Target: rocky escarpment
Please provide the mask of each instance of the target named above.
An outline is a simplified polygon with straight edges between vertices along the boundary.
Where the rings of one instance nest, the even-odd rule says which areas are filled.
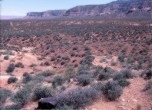
[[[52,18],[53,17],[80,17],[95,16],[99,16],[105,18],[152,18],[152,0],[118,0],[107,4],[99,5],[93,5],[77,6],[67,10],[54,10],[43,12],[32,12],[27,14],[27,17],[44,17],[42,18],[48,17]]]
[[[41,18],[54,17],[58,17],[63,16],[63,15],[65,12],[65,10],[48,10],[50,11],[38,12],[31,12],[27,13],[27,16],[25,17],[30,17],[33,18],[31,17],[37,18]]]

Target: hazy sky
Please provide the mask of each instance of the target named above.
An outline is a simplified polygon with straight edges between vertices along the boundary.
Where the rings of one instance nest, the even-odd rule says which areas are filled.
[[[95,4],[103,4],[108,3],[112,1],[115,1],[113,0],[2,0],[0,1],[1,3],[1,15],[6,15],[13,16],[11,15],[18,16],[22,16],[26,15],[27,12],[36,11],[40,12],[41,11],[51,10],[56,9],[66,9],[70,8],[74,6],[80,5]]]

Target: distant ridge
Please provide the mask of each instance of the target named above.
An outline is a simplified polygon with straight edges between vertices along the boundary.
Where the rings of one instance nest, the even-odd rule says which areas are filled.
[[[73,17],[79,17],[98,16],[104,18],[148,18],[152,19],[152,0],[118,0],[107,4],[97,5],[91,5],[77,6],[67,10],[52,10],[41,12],[31,12],[27,13],[26,18],[53,18],[68,17],[72,18]]]
[[[25,16],[1,16],[0,19],[4,20],[15,19],[20,19],[24,17]]]

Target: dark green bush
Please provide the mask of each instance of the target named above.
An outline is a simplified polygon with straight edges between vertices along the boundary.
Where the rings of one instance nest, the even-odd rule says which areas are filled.
[[[8,73],[12,73],[14,71],[15,67],[15,65],[13,64],[11,64],[7,67],[6,72]]]
[[[32,98],[34,101],[39,100],[39,99],[53,96],[53,89],[48,87],[44,87],[40,86],[39,88],[39,86],[34,89]]]
[[[91,84],[91,87],[97,90],[98,91],[102,92],[104,89],[104,84],[100,82],[96,83]]]
[[[123,73],[122,75],[119,71],[118,73],[115,73],[113,77],[113,80],[117,80],[124,79]]]
[[[4,60],[9,60],[9,56],[4,56]]]
[[[31,88],[27,87],[25,87],[17,91],[13,97],[10,99],[14,102],[22,104],[20,105],[25,105],[31,98]]]
[[[146,91],[151,90],[152,92],[152,80],[148,81],[148,82],[145,86],[143,90]]]
[[[63,106],[58,106],[54,109],[52,110],[74,110],[73,107],[65,105],[61,105]]]
[[[151,79],[152,77],[152,69],[148,69],[148,70],[143,71],[141,75],[141,77],[143,77],[145,79]]]
[[[19,63],[15,64],[15,67],[20,68],[24,68],[24,66],[21,62],[17,62]]]
[[[103,93],[107,99],[110,99],[108,100],[113,101],[117,99],[121,96],[122,92],[122,88],[118,83],[114,81],[109,81],[111,82],[107,82],[104,87],[103,92]]]
[[[4,107],[4,110],[18,110],[22,109],[23,105],[19,103],[15,104],[14,104]]]
[[[63,84],[64,80],[61,76],[55,76],[52,81],[52,86],[55,87],[59,86]]]
[[[93,75],[95,77],[99,75],[100,73],[104,72],[103,67],[99,66],[95,66],[95,71]]]
[[[27,83],[31,81],[32,80],[32,76],[28,73],[24,73],[23,76],[22,82],[25,83]]]
[[[125,79],[121,79],[117,80],[119,85],[123,87],[129,86],[130,84],[130,82]]]
[[[124,78],[128,78],[126,79],[133,78],[134,77],[133,73],[130,71],[132,70],[126,69],[119,72],[122,73]]]
[[[84,65],[88,64],[86,65],[92,65],[92,63],[95,58],[94,56],[89,55],[88,54],[85,58],[80,61],[80,64]]]
[[[89,85],[91,82],[92,81],[92,77],[91,76],[86,74],[83,74],[76,77],[76,78],[79,84],[83,86]]]
[[[115,70],[113,70],[113,69],[109,67],[105,67],[104,70],[104,72],[111,74],[115,72]]]
[[[15,83],[19,80],[15,77],[10,77],[9,79],[8,77],[7,83],[9,84],[14,83]]]
[[[69,80],[77,75],[77,72],[72,68],[68,68],[65,72],[64,78],[65,80]]]
[[[123,70],[118,73],[115,74],[113,78],[114,80],[125,79],[133,78],[134,76],[131,71],[132,70],[126,70],[128,69],[124,70]]]
[[[106,80],[110,78],[109,74],[104,72],[101,72],[98,76],[98,80],[103,81],[101,80]]]
[[[11,91],[4,88],[0,88],[0,107],[4,102],[5,104],[6,99],[10,96],[11,96],[12,92]]]
[[[120,54],[118,55],[118,59],[120,62],[124,62],[125,56],[124,54]]]
[[[99,94],[99,92],[91,87],[88,88],[88,87],[83,88],[79,87],[78,88],[71,90],[63,94],[62,93],[60,97],[59,95],[59,105],[66,105],[74,107],[76,109],[80,108],[81,107],[88,105],[86,104],[91,104],[94,100],[98,98]]]
[[[42,76],[47,77],[51,76],[55,74],[55,72],[48,70],[46,71],[44,71],[36,75],[38,76]]]

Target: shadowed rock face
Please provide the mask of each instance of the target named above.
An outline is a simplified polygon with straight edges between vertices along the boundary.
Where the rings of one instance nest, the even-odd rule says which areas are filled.
[[[66,10],[53,10],[42,12],[35,12],[27,13],[27,17],[61,17],[77,17],[94,16],[100,16],[104,18],[151,18],[152,16],[152,0],[118,0],[107,4],[99,5],[93,5],[77,6],[73,8]]]

